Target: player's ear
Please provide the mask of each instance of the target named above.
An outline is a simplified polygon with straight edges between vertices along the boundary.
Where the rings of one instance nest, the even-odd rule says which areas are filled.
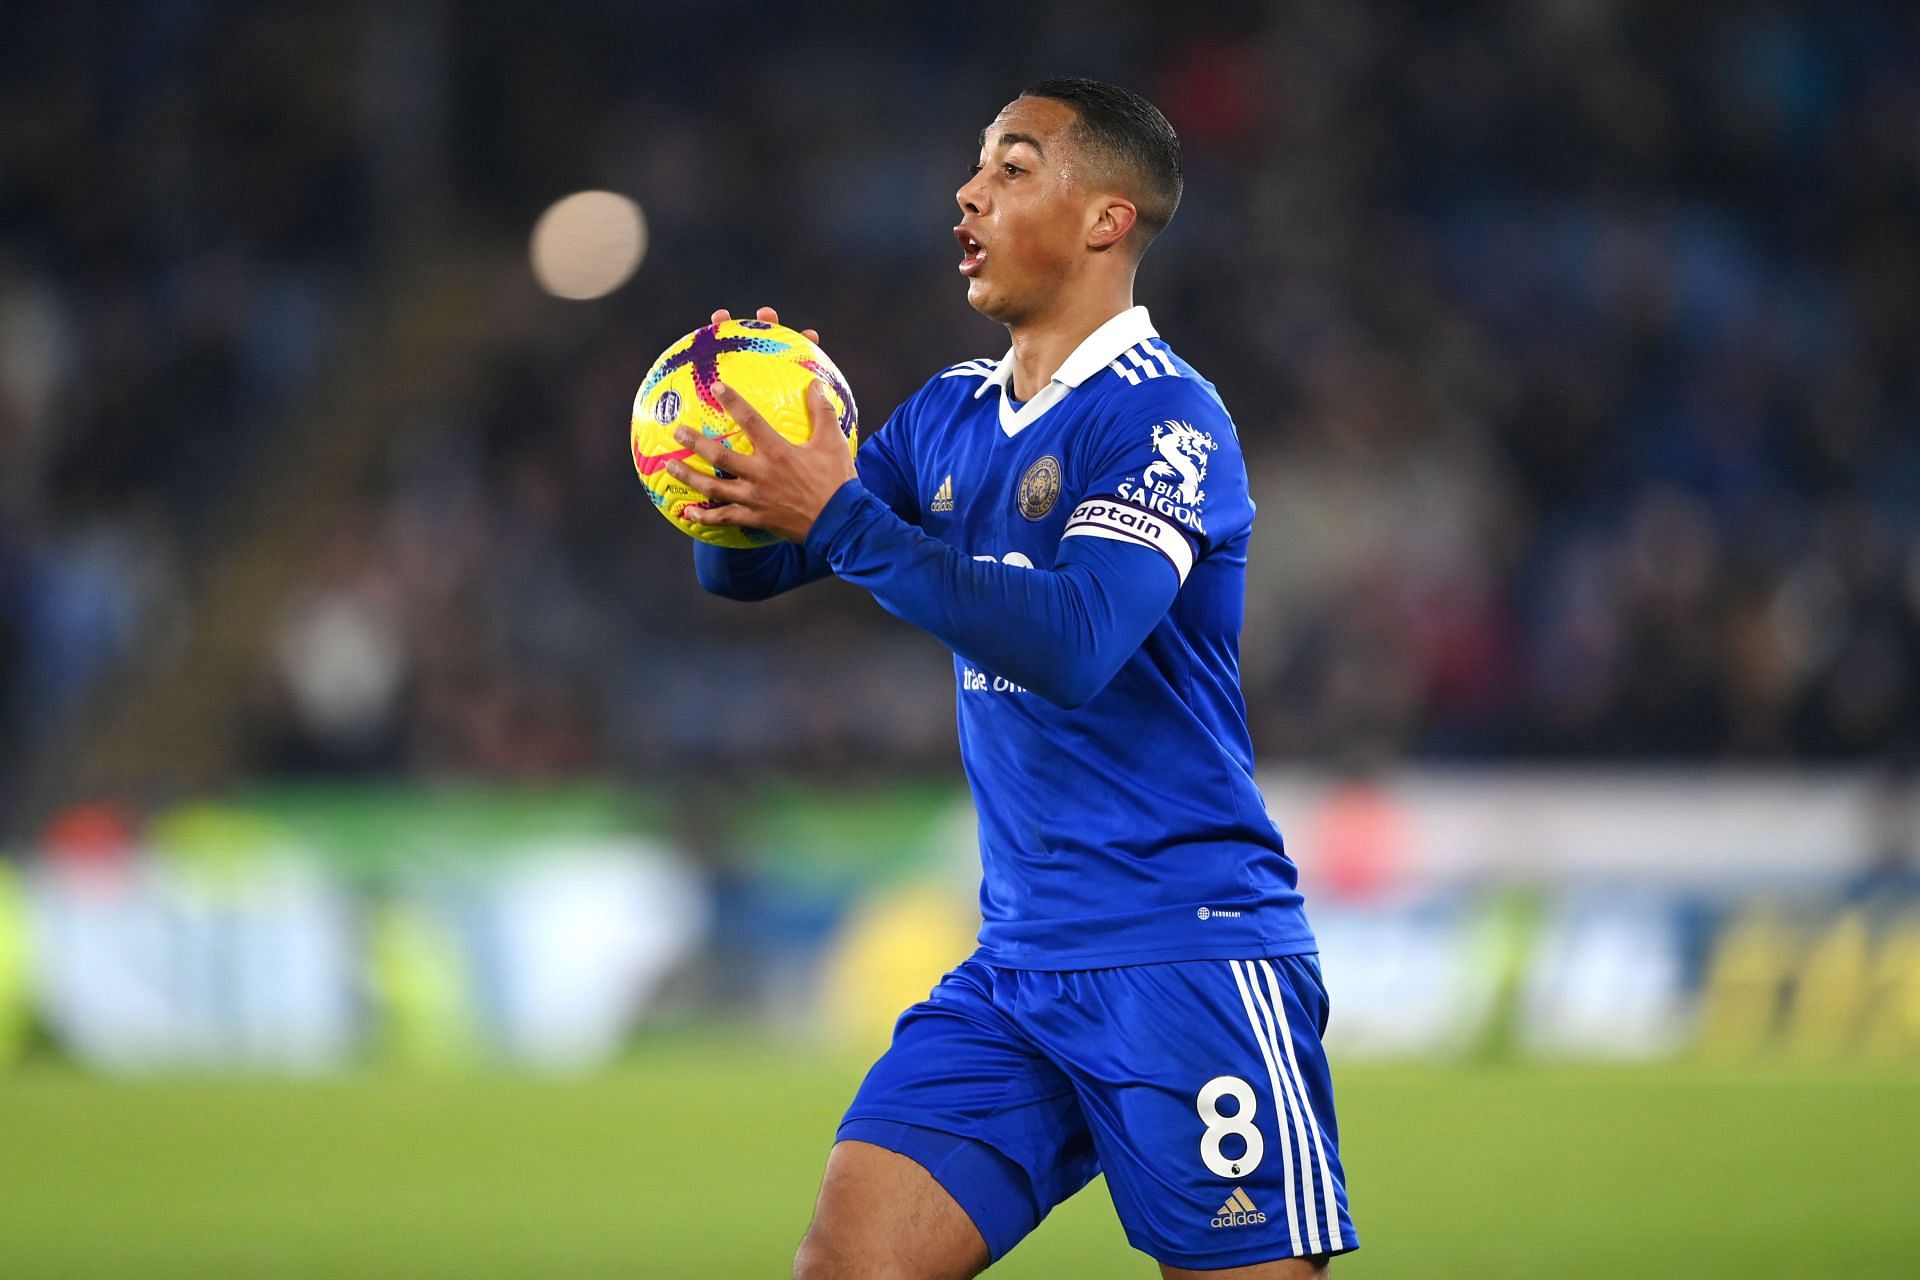
[[[1105,251],[1117,245],[1126,235],[1137,219],[1137,210],[1133,203],[1121,197],[1108,195],[1101,197],[1094,210],[1094,219],[1088,234],[1088,247],[1096,251]]]

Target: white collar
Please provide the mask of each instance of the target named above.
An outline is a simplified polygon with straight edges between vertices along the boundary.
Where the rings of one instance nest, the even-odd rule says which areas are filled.
[[[1000,390],[999,421],[1004,433],[1011,437],[1036,420],[1068,394],[1135,344],[1158,336],[1145,306],[1136,305],[1110,318],[1082,341],[1061,365],[1047,386],[1016,410],[1011,403],[1009,389],[1013,373],[1013,354],[1012,348],[974,393],[976,399],[995,386]]]

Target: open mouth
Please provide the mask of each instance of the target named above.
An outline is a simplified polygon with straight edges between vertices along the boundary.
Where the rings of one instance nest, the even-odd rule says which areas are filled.
[[[954,227],[955,237],[963,252],[963,256],[958,266],[959,271],[964,275],[975,276],[983,269],[987,256],[986,247],[964,225]]]

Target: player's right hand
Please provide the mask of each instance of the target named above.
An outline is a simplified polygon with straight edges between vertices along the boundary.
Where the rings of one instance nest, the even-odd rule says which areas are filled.
[[[795,444],[782,437],[739,392],[715,380],[711,385],[726,412],[753,445],[752,452],[739,451],[684,424],[674,429],[674,440],[700,457],[714,470],[711,474],[691,469],[684,460],[672,457],[664,464],[667,473],[708,500],[704,504],[683,506],[679,516],[692,523],[765,529],[795,542],[803,542],[823,509],[842,486],[857,477],[854,461],[823,384],[817,379],[808,385],[805,396],[811,431],[806,443]]]
[[[756,319],[769,324],[780,324],[778,312],[770,306],[761,306],[756,313]],[[713,311],[710,323],[717,325],[732,318],[730,311],[724,308]],[[806,338],[817,345],[821,342],[818,330],[809,328],[800,331]]]

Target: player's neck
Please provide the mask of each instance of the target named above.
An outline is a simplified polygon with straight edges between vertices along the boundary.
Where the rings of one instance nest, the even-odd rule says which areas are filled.
[[[1008,326],[1011,339],[1013,370],[1010,391],[1018,402],[1030,400],[1048,385],[1063,363],[1085,339],[1106,322],[1134,305],[1130,279],[1124,286],[1108,289],[1087,289],[1075,291],[1058,310],[1043,317]]]

